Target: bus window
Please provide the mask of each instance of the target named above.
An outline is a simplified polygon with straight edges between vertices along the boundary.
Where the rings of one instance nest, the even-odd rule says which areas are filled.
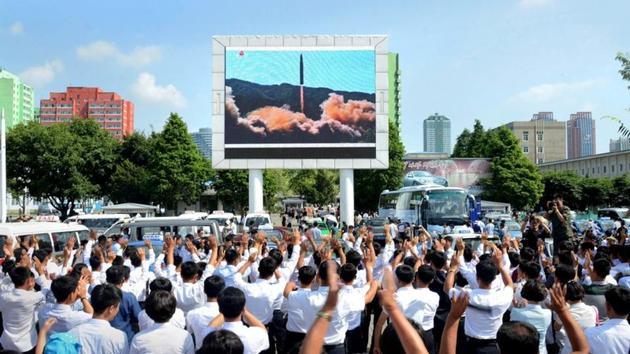
[[[52,236],[54,244],[54,252],[62,252],[64,248],[71,237],[75,237],[75,244],[74,249],[78,249],[80,245],[80,241],[76,239],[76,232],[72,231],[73,232],[61,232],[53,233]],[[48,235],[43,235],[37,237],[39,238],[48,238]]]
[[[391,194],[384,194],[380,195],[379,208],[384,209],[392,209],[392,210],[396,209],[397,199],[398,199],[398,195],[394,193],[389,193]]]

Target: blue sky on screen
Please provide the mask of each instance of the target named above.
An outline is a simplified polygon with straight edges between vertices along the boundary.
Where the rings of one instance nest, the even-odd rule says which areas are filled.
[[[299,86],[299,68],[300,54],[303,54],[304,66],[304,86],[309,87],[324,87],[339,91],[345,91],[371,93],[375,93],[375,58],[374,51],[366,50],[345,50],[335,51],[329,50],[317,51],[269,50],[251,50],[245,49],[226,49],[226,79],[235,78],[265,85],[271,85],[285,83]]]
[[[617,124],[603,116],[616,116],[630,124],[630,91],[618,72],[620,65],[614,58],[617,52],[630,52],[629,0],[480,0],[476,1],[434,0],[297,1],[293,0],[173,1],[144,0],[87,2],[79,0],[47,1],[2,1],[0,21],[0,66],[21,76],[35,87],[36,100],[46,97],[50,91],[63,91],[66,86],[96,86],[119,93],[135,103],[135,128],[145,132],[161,129],[170,112],[177,112],[183,116],[190,130],[211,126],[211,36],[218,35],[294,34],[389,34],[389,50],[399,53],[402,72],[402,138],[408,152],[422,151],[422,120],[436,112],[448,116],[452,123],[452,141],[465,128],[472,128],[474,118],[489,128],[515,120],[527,120],[537,111],[553,111],[556,119],[565,120],[576,111],[591,110],[597,125],[597,152],[607,152],[609,139],[617,136]]]

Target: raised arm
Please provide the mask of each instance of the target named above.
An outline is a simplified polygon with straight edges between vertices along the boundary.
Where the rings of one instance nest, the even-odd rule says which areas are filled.
[[[505,266],[503,264],[503,254],[501,250],[495,245],[491,242],[491,247],[493,248],[494,254],[494,260],[501,274],[503,282],[504,283],[506,287],[510,287],[513,288],[513,282],[509,273]]]
[[[556,312],[564,327],[571,344],[573,354],[585,354],[589,353],[589,346],[585,335],[579,324],[577,322],[573,317],[565,301],[566,290],[566,286],[563,286],[559,283],[555,283],[550,292],[551,302],[551,309]]]
[[[465,311],[468,304],[468,293],[462,293],[461,295],[453,297],[451,301],[451,309],[446,320],[444,330],[442,335],[439,354],[456,354],[458,328],[460,320]]]
[[[459,269],[459,255],[460,251],[457,251],[456,256],[452,257],[447,274],[447,276],[445,280],[443,289],[446,294],[448,294],[453,287],[455,282],[455,276]]]

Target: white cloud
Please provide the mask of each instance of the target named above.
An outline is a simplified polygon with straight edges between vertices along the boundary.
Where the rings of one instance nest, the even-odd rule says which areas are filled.
[[[17,21],[17,22],[12,23],[10,27],[10,32],[14,35],[18,35],[22,33],[23,33],[24,29],[23,25],[21,22]]]
[[[596,86],[599,82],[599,80],[586,80],[584,81],[570,83],[562,82],[560,83],[544,84],[533,86],[524,91],[518,93],[512,96],[508,100],[508,102],[523,103],[543,103],[559,99],[575,93],[586,91]]]
[[[149,73],[143,72],[138,77],[136,81],[131,88],[132,92],[141,100],[146,102],[153,103],[163,104],[178,108],[182,108],[186,106],[187,103],[185,98],[182,94],[174,85],[170,84],[163,86],[157,85],[155,76]]]
[[[63,63],[59,60],[53,60],[39,66],[35,66],[28,68],[19,74],[19,77],[26,83],[32,86],[37,88],[42,87],[49,83],[53,81],[55,77],[58,73],[62,72],[64,68]]]
[[[520,0],[519,3],[520,6],[525,7],[533,7],[544,6],[549,4],[552,3],[552,0]]]
[[[161,49],[157,46],[151,46],[137,47],[127,53],[122,51],[113,43],[105,41],[96,41],[80,47],[76,49],[77,56],[81,59],[91,61],[101,61],[114,60],[123,65],[140,67],[151,63],[159,59],[161,55]]]

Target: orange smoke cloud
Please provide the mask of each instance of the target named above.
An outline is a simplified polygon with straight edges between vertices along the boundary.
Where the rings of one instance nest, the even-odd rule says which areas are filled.
[[[344,101],[344,97],[336,94],[330,94],[330,97],[320,105],[322,112],[322,119],[326,120],[331,119],[336,120],[342,123],[356,126],[363,125],[366,123],[371,123],[375,121],[375,107],[374,103],[364,100],[359,101],[355,100],[348,100],[347,104]]]

